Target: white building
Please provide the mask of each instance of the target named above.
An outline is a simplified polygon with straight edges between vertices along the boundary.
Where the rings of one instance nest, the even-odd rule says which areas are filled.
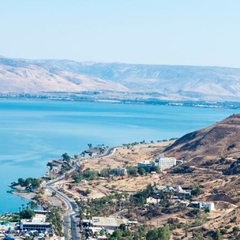
[[[191,192],[184,190],[183,190],[181,186],[177,186],[176,191],[175,191],[177,195],[181,198],[184,198],[189,199],[191,196]]]
[[[204,209],[209,209],[209,211],[213,211],[215,209],[214,204],[213,202],[209,202],[205,203],[203,201],[202,206]]]
[[[190,205],[191,207],[200,208],[209,209],[209,211],[213,211],[215,209],[214,207],[214,203],[212,202],[191,202]]]
[[[49,232],[50,230],[50,223],[48,222],[46,222],[46,215],[38,214],[37,214],[31,219],[22,219],[20,223],[20,229],[22,230],[33,231],[35,230],[45,232]]]
[[[101,227],[105,229],[106,230],[114,230],[122,224],[128,224],[128,220],[126,219],[121,219],[110,217],[93,217],[92,220],[93,227]]]
[[[177,161],[176,158],[172,157],[166,157],[163,155],[159,156],[159,157],[155,159],[154,165],[159,167],[161,171],[163,171],[167,170],[176,165]]]
[[[92,220],[82,220],[82,225],[84,228],[88,228],[93,227],[93,229],[99,229],[99,228],[103,229],[107,231],[113,231],[117,228],[122,224],[128,225],[129,221],[127,219],[123,219],[111,217],[93,217]]]
[[[158,204],[158,199],[152,198],[154,197],[150,197],[146,199],[146,203],[149,204],[155,204],[153,205]]]

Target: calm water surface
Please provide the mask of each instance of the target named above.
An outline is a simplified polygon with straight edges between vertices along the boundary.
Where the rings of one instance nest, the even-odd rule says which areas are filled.
[[[103,143],[110,146],[121,145],[119,144],[140,141],[145,139],[146,141],[168,139],[174,137],[179,137],[190,131],[205,127],[228,116],[237,110],[206,109],[162,106],[152,106],[94,103],[47,102],[41,101],[19,101],[1,100],[0,103],[0,207],[0,213],[4,212],[17,211],[24,200],[6,193],[8,189],[7,185],[21,177],[38,177],[46,172],[46,164],[50,159],[59,157],[62,153],[67,152],[72,155],[79,153],[87,147],[87,143],[91,143],[95,145]]]

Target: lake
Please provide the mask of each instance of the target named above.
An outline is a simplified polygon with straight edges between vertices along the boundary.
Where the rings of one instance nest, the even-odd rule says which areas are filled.
[[[205,127],[218,121],[238,111],[237,110],[177,107],[168,106],[136,105],[97,103],[69,102],[39,101],[0,100],[0,132],[1,136],[0,145],[0,213],[7,212],[18,211],[19,207],[26,201],[5,192],[8,190],[7,185],[21,177],[37,177],[43,174],[47,171],[46,164],[50,159],[59,158],[65,151],[71,155],[78,154],[87,148],[87,143],[92,143],[93,145],[102,144],[113,146],[139,141],[146,140],[146,141],[168,139],[174,137],[179,137],[188,132]]]

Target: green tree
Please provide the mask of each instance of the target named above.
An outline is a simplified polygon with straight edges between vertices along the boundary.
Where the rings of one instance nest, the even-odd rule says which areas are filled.
[[[124,232],[124,230],[125,232],[127,228],[125,224],[121,224],[119,227],[120,230]]]
[[[138,169],[138,173],[141,175],[145,175],[146,173],[146,172],[145,168],[141,167],[139,168]]]
[[[35,189],[40,187],[42,181],[39,179],[34,179],[36,178],[32,179],[31,185],[33,189],[34,188]]]
[[[234,226],[232,231],[234,234],[234,236],[238,235],[238,233],[240,229],[240,228],[235,226],[235,228]]]
[[[103,154],[104,152],[104,148],[102,147],[99,148],[100,154]]]
[[[31,200],[29,204],[31,209],[33,209],[37,207],[37,204],[34,202],[32,201]]]
[[[31,219],[34,215],[35,217],[35,215],[34,211],[33,211],[28,208],[25,209],[20,212],[20,218],[23,219]]]
[[[79,212],[79,216],[80,220],[83,220],[84,218],[84,213],[83,209],[80,209]]]
[[[56,192],[52,192],[52,197],[55,197],[56,196]]]
[[[20,178],[19,177],[18,182],[20,185],[20,186],[24,186],[25,182],[26,181],[22,178]]]
[[[135,235],[135,239],[143,239],[141,238],[145,237],[145,228],[147,228],[143,225],[139,227]]]
[[[25,181],[25,186],[30,186],[32,183],[33,179],[31,178],[27,178]]]
[[[83,178],[90,179],[88,180],[92,180],[96,179],[96,178],[98,174],[96,171],[91,171],[90,169],[86,169],[83,174]]]
[[[211,210],[207,207],[206,209],[205,207],[205,213],[209,213],[210,211]]]
[[[152,172],[160,173],[161,171],[159,167],[160,166],[153,166],[151,169]]]
[[[54,226],[54,230],[56,235],[59,236],[63,236],[62,228],[63,224],[62,218],[59,212],[60,212],[60,209],[58,208],[51,208],[50,211],[50,213],[47,218],[47,221],[51,223],[52,226]]]
[[[115,239],[120,239],[122,237],[122,233],[120,229],[116,229],[113,233],[113,237],[117,238]]]
[[[169,240],[170,238],[170,233],[169,226],[167,225],[163,226],[165,227],[156,228],[152,230],[148,231],[148,232],[146,236],[146,240]]]
[[[91,192],[92,191],[88,188],[86,191],[86,193],[88,196]]]
[[[158,234],[157,229],[155,229],[148,231],[148,232],[146,236],[146,240],[158,240],[159,238],[158,239]]]
[[[136,176],[137,174],[137,168],[135,167],[131,167],[131,166],[127,168],[128,175],[132,176]]]
[[[68,162],[70,161],[70,156],[66,153],[62,154],[63,161],[64,160]]]
[[[106,232],[102,229],[99,234],[101,235],[99,236],[103,236],[105,233]]]
[[[100,173],[101,176],[107,178],[105,177],[109,177],[111,172],[111,169],[107,168],[105,168],[101,170]]]
[[[198,196],[203,193],[203,192],[199,186],[197,185],[193,185],[192,188],[191,194],[194,196]]]
[[[88,146],[91,150],[92,147],[92,144],[90,143],[89,142]]]
[[[222,240],[222,236],[220,231],[221,230],[217,229],[214,235],[214,240]]]

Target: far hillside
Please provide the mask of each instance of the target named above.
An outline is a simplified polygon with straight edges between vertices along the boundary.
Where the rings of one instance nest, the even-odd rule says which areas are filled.
[[[210,101],[233,101],[240,102],[240,69],[233,68],[219,67],[185,66],[155,65],[112,63],[78,62],[67,60],[37,60],[15,59],[4,57],[0,57],[0,93],[25,93],[36,94],[46,92],[72,92],[95,91],[105,91],[121,93],[122,97],[126,93],[147,93],[150,98],[152,97],[163,100],[177,100]]]

